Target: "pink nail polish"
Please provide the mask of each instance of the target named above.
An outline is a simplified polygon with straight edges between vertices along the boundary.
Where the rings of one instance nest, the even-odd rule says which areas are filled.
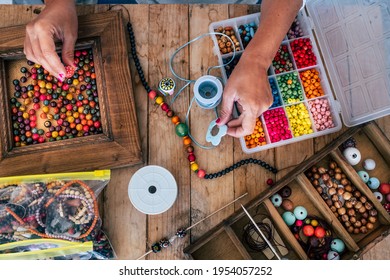
[[[64,80],[65,75],[62,73],[60,73],[59,75],[59,79],[62,83]]]
[[[220,123],[220,118],[217,118],[216,121],[217,124]]]

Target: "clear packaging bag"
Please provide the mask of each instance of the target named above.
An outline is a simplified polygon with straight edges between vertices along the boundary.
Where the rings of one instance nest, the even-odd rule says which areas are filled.
[[[107,184],[110,178],[110,170],[98,170],[100,171],[50,174],[27,176],[19,176],[0,178],[0,244],[30,239],[37,240],[37,238],[65,240],[71,242],[80,243],[92,241],[96,248],[104,248],[104,253],[99,253],[94,257],[98,259],[113,258],[114,254],[106,236],[101,230],[101,220],[99,216],[97,197],[102,190]]]

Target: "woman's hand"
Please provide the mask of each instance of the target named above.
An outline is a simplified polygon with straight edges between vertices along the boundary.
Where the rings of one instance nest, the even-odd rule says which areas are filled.
[[[26,25],[26,35],[24,45],[24,52],[28,60],[32,61],[43,66],[50,74],[62,81],[65,79],[66,73],[64,64],[74,66],[74,47],[77,37],[77,31],[78,25],[76,9],[74,0],[46,0],[46,6],[39,16]],[[63,43],[62,54],[62,63],[55,50],[55,45],[54,40],[60,39]]]
[[[223,94],[222,104],[220,112],[220,119],[217,125],[222,125],[226,124],[228,127],[227,135],[228,134],[234,137],[241,137],[252,133],[254,129],[257,117],[261,115],[265,111],[272,105],[273,99],[267,73],[268,68],[266,64],[260,63],[248,55],[244,53],[229,78]],[[236,119],[232,119],[232,115],[234,103],[235,101],[237,103],[237,107],[240,112],[240,116]]]

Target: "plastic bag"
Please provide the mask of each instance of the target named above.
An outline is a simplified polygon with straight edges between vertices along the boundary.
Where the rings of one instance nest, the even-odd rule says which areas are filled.
[[[97,244],[102,240],[109,240],[101,231],[101,221],[98,210],[97,197],[102,190],[107,184],[110,178],[110,170],[100,170],[102,171],[50,174],[0,178],[0,244],[28,239],[44,238],[49,239],[60,239],[78,243],[82,242],[93,241]],[[112,258],[114,253],[106,253],[96,258]]]

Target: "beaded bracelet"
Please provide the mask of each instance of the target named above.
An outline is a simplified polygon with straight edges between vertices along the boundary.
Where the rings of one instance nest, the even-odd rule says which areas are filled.
[[[187,157],[190,163],[191,170],[195,172],[199,178],[212,179],[223,176],[224,175],[243,165],[251,163],[257,164],[275,174],[279,171],[267,163],[261,160],[251,158],[240,161],[218,172],[207,174],[204,169],[200,169],[196,161],[196,157],[194,153],[194,149],[191,138],[188,136],[189,130],[186,123],[181,122],[179,117],[174,113],[166,102],[164,96],[158,95],[156,91],[152,90],[146,81],[144,73],[137,54],[136,47],[135,38],[132,26],[129,21],[127,24],[127,29],[129,34],[131,49],[131,53],[134,63],[142,84],[148,94],[149,98],[165,112],[168,118],[170,118],[175,127],[176,134],[183,139],[183,144],[185,145],[185,149],[188,155]]]

